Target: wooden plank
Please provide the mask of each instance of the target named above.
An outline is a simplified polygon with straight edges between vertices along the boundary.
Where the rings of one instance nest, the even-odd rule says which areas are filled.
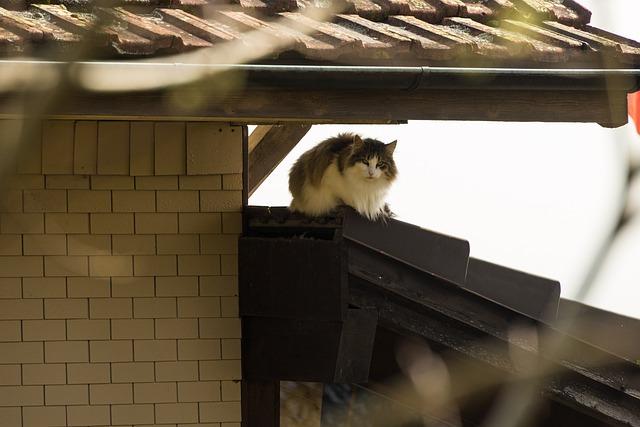
[[[271,174],[284,158],[297,144],[309,130],[311,126],[307,124],[292,124],[290,125],[280,125],[272,126],[258,142],[250,142],[249,167],[249,195],[251,195],[267,177]]]
[[[260,125],[255,128],[253,132],[249,135],[248,148],[249,153],[251,153],[273,127],[273,125]]]
[[[627,123],[627,109],[626,92],[595,90],[487,90],[477,89],[457,90],[453,89],[427,90],[298,90],[284,88],[280,90],[252,89],[224,93],[187,90],[179,91],[180,95],[192,99],[191,108],[181,108],[172,101],[171,95],[160,92],[148,93],[124,93],[82,94],[70,92],[52,106],[48,114],[54,116],[97,117],[102,116],[139,117],[143,110],[145,115],[159,118],[204,117],[229,120],[237,123],[276,122],[285,121],[315,123],[376,123],[387,121],[420,120],[462,120],[548,122],[586,122],[605,123],[611,126],[620,126]],[[24,113],[11,95],[3,94],[0,98],[0,114],[20,116]]]

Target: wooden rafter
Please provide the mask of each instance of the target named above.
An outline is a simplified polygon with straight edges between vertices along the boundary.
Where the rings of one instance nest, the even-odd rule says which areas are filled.
[[[286,124],[288,125],[258,126],[249,137],[249,178],[248,191],[250,197],[263,181],[271,174],[284,158],[298,143],[306,134],[312,126],[308,124]]]

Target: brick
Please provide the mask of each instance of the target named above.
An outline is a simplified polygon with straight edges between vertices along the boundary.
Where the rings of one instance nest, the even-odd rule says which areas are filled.
[[[135,404],[131,405],[113,405],[111,408],[111,417],[112,425],[133,424],[150,424],[154,422],[154,405],[150,404]]]
[[[107,340],[103,341],[90,341],[90,349],[91,361],[92,363],[99,362],[129,362],[133,360],[132,343],[130,340]]]
[[[92,319],[111,319],[115,318],[124,319],[128,319],[132,317],[132,302],[130,298],[90,298],[90,315]]]
[[[22,298],[21,282],[21,278],[0,278],[0,299],[13,298]]]
[[[111,321],[112,325],[112,339],[154,339],[154,323],[153,319],[121,319],[119,320],[115,319]]]
[[[180,297],[178,300],[178,317],[185,318],[220,317],[220,297]]]
[[[111,252],[111,235],[106,235],[79,234],[77,235],[71,235],[67,237],[68,247],[68,255],[109,255]]]
[[[77,319],[73,320],[67,320],[67,340],[103,340],[110,339],[110,324],[109,320],[97,319],[99,320],[87,319]]]
[[[203,234],[200,236],[201,252],[203,254],[238,254],[238,236],[225,234]]]
[[[68,426],[80,426],[84,427],[97,426],[103,426],[110,425],[110,411],[108,405],[101,406],[95,405],[90,405],[86,406],[71,406],[67,408],[67,420]]]
[[[200,210],[203,212],[240,212],[242,209],[242,191],[228,191],[204,190],[200,192]]]
[[[226,174],[222,176],[222,189],[227,190],[243,190],[243,183],[242,174]]]
[[[154,277],[116,277],[112,279],[112,297],[150,297],[154,295]]]
[[[44,233],[44,216],[40,213],[2,213],[0,216],[0,232],[4,234],[40,234]]]
[[[129,362],[125,363],[115,363],[111,364],[113,377],[111,382],[118,383],[123,382],[127,383],[136,382],[153,382],[155,377],[154,370],[154,364],[151,362]]]
[[[111,212],[111,192],[103,190],[68,190],[68,208],[69,212],[93,213],[98,212]]]
[[[130,174],[136,176],[141,175],[154,175],[154,126],[153,122],[131,122],[130,127]]]
[[[221,401],[220,385],[220,381],[203,381],[199,382],[182,382],[178,383],[178,400],[181,402],[194,402],[217,401]]]
[[[22,174],[42,174],[42,122],[32,124],[32,133],[30,138],[24,141],[21,148],[17,154],[16,163],[16,172]]]
[[[157,212],[195,212],[199,211],[199,192],[194,190],[170,191],[165,191],[159,190],[157,193]]]
[[[22,341],[22,337],[21,320],[9,320],[7,321],[0,321],[0,342],[17,342]]]
[[[177,345],[175,340],[134,340],[134,353],[135,361],[173,361],[177,360]]]
[[[216,361],[199,361],[200,375],[200,380],[241,380],[241,365],[240,360],[220,360]]]
[[[156,338],[161,339],[194,338],[198,337],[198,319],[156,319],[155,324]]]
[[[42,343],[36,342],[18,342],[16,343],[0,343],[0,363],[5,364],[14,364],[43,363],[44,361]]]
[[[178,360],[217,360],[221,359],[221,344],[219,339],[180,339],[178,342]]]
[[[54,364],[53,362],[49,364],[26,364],[22,365],[22,381],[24,385],[66,384],[66,365],[63,363]]]
[[[7,386],[20,385],[22,384],[21,373],[21,365],[16,364],[14,365],[0,365],[0,386]],[[28,364],[23,366],[29,366]]]
[[[198,235],[193,234],[182,235],[184,234],[169,234],[165,235],[157,235],[157,250],[158,254],[200,254],[200,248]]]
[[[239,301],[238,297],[221,297],[221,317],[239,317]]]
[[[131,256],[89,256],[89,272],[90,276],[129,276],[133,275],[133,261]]]
[[[68,189],[90,189],[90,181],[88,175],[49,175],[45,177],[45,185],[47,189],[59,189],[63,190]]]
[[[134,384],[134,399],[135,403],[166,403],[177,402],[177,392],[176,383],[170,382],[172,383],[140,383]]]
[[[65,190],[52,190],[47,189],[43,190],[24,190],[23,196],[24,204],[24,212],[66,212],[67,208],[67,196]]]
[[[170,255],[159,255],[155,256],[137,255],[134,258],[134,274],[137,276],[175,276],[177,273],[176,256]]]
[[[238,256],[235,254],[230,255],[227,254],[220,255],[221,275],[238,275]]]
[[[43,386],[4,386],[0,388],[0,406],[40,406],[44,404],[43,393]]]
[[[241,339],[222,339],[222,359],[241,359]]]
[[[178,231],[178,218],[176,213],[135,213],[135,230],[136,234],[176,234]]]
[[[222,179],[220,175],[201,175],[197,176],[179,176],[179,188],[182,190],[220,190],[222,187]]]
[[[123,255],[154,255],[156,252],[156,236],[152,235],[113,235],[113,253]]]
[[[46,233],[55,234],[68,234],[89,233],[89,214],[65,214],[47,213],[45,216],[45,223]]]
[[[159,122],[155,124],[155,175],[184,175],[186,171],[186,154],[185,131],[185,124],[181,122]]]
[[[169,318],[176,317],[176,298],[134,298],[133,302],[134,306],[134,318]]]
[[[23,410],[23,420],[22,427],[52,427],[67,426],[66,417],[66,408],[63,406],[39,406],[35,407],[25,407]]]
[[[241,331],[240,324],[240,319],[234,318],[204,318],[199,320],[200,324],[200,338],[241,338],[240,331]]]
[[[106,383],[110,383],[110,364],[106,363],[67,363],[68,379],[68,384],[85,384]]]
[[[80,175],[92,175],[96,173],[97,169],[97,147],[98,127],[96,121],[76,121],[75,126],[74,157],[74,164],[73,173]]]
[[[156,295],[160,297],[165,296],[198,296],[198,278],[196,277],[184,276],[186,277],[156,277]]]
[[[200,295],[205,296],[238,296],[238,280],[237,276],[204,276],[200,278]]]
[[[4,299],[0,301],[0,319],[5,320],[43,319],[42,299]]]
[[[0,189],[2,196],[0,199],[0,212],[9,213],[19,213],[23,211],[23,203],[22,190],[9,190],[3,187]]]
[[[22,423],[18,424],[13,424],[10,422],[2,425],[28,427],[58,427],[67,426],[66,419],[66,408],[63,406],[31,406],[29,407],[24,407],[22,413],[23,411]],[[2,418],[4,422],[7,419]]]
[[[34,189],[40,189],[44,188],[45,178],[44,180],[44,175],[38,174],[28,174],[26,175],[21,174],[17,175],[11,175],[3,177],[3,186],[6,186],[7,189],[15,190]]]
[[[45,401],[46,405],[85,405],[89,403],[89,393],[87,385],[47,385],[45,388]]]
[[[24,255],[67,255],[67,241],[65,235],[30,234],[30,235],[23,235]]]
[[[135,186],[136,190],[177,190],[179,187],[178,180],[178,176],[144,176],[140,177],[135,177]]]
[[[199,411],[200,421],[207,422],[241,422],[241,407],[240,402],[207,402],[199,404]]]
[[[240,127],[217,123],[195,123],[187,123],[187,175],[197,175],[215,173],[239,173],[242,169],[242,133]]]
[[[64,340],[66,339],[66,328],[64,320],[23,320],[23,341],[41,341]]]
[[[161,423],[193,423],[198,422],[198,403],[162,403],[155,405],[155,410],[156,422]]]
[[[154,191],[126,190],[124,191],[113,191],[113,212],[156,212],[156,195]]]
[[[218,213],[179,213],[179,227],[180,233],[219,233],[221,230],[221,215]]]
[[[134,230],[134,218],[132,213],[94,213],[90,215],[91,225],[91,234],[133,234]]]
[[[182,361],[178,362],[155,362],[156,372],[156,381],[194,381],[198,380],[198,362],[194,361]]]
[[[0,407],[0,418],[6,426],[16,427],[27,427],[26,423],[23,425],[21,411],[21,407]]]
[[[89,361],[89,348],[87,341],[53,341],[49,342],[45,342],[45,363],[56,363],[87,362]]]
[[[105,277],[76,277],[67,279],[67,290],[69,298],[105,297],[110,297],[110,279]]]
[[[48,299],[44,300],[44,308],[45,318],[50,319],[70,319],[79,318],[83,319],[88,317],[87,303],[87,299],[75,298],[68,298],[66,299]]]
[[[240,213],[228,213],[224,212],[226,213],[222,213],[222,232],[226,234],[242,234],[242,217]]]
[[[178,275],[216,275],[220,274],[220,255],[178,255]]]
[[[44,174],[73,174],[74,164],[74,122],[69,120],[47,120],[43,123],[42,136],[42,170]]]
[[[103,175],[129,175],[129,157],[130,153],[129,140],[129,122],[125,121],[100,121],[98,124],[98,152],[97,173]]]
[[[241,401],[241,385],[240,381],[222,381],[222,401]]]
[[[23,278],[23,298],[66,298],[66,278]]]
[[[133,393],[131,384],[92,384],[90,387],[91,404],[122,404],[133,403]]]
[[[45,276],[88,276],[88,260],[86,256],[45,256],[44,258]]]
[[[135,182],[134,177],[128,176],[106,175],[96,175],[91,177],[91,188],[94,190],[133,190],[135,187]]]

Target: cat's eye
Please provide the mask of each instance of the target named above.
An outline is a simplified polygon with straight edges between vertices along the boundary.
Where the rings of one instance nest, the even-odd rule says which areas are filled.
[[[379,161],[378,166],[381,169],[385,169],[387,166],[388,165],[384,162],[380,162]]]
[[[368,166],[369,165],[369,161],[365,159],[363,159],[362,162],[363,163]]]

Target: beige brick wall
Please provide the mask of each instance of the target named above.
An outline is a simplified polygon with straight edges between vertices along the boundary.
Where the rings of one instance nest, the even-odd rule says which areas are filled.
[[[240,427],[240,326],[237,290],[237,238],[241,230],[242,180],[242,127],[211,123],[48,120],[42,123],[41,142],[17,163],[17,170],[0,181],[0,425],[4,427],[69,426],[175,426]],[[16,124],[0,120],[0,139],[8,133],[3,130]]]

